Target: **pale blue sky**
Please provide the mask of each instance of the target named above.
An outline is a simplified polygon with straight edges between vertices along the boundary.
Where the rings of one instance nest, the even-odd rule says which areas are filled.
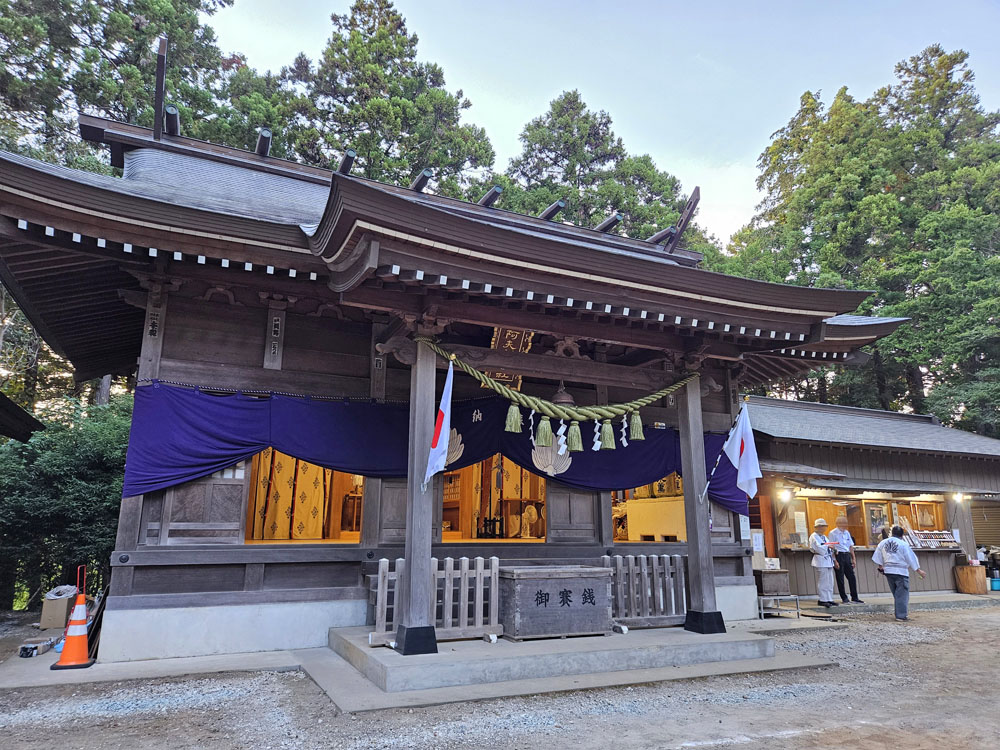
[[[680,177],[686,191],[700,184],[702,197],[698,220],[723,241],[750,218],[759,197],[755,190],[756,160],[771,135],[792,117],[802,91],[821,89],[827,102],[842,84],[860,99],[891,80],[894,63],[937,41],[947,49],[967,49],[984,105],[1000,110],[1000,4],[997,0],[825,2],[679,2],[501,1],[494,4],[437,0],[396,0],[411,32],[419,34],[419,58],[441,64],[450,90],[462,89],[473,105],[466,119],[484,126],[497,152],[499,170],[520,150],[518,136],[525,122],[547,110],[548,103],[564,89],[578,88],[591,108],[607,110],[630,152],[651,154],[659,166]],[[329,14],[346,12],[350,0],[240,0],[210,20],[225,51],[243,51],[254,68],[278,70],[302,51],[315,60],[330,35]]]

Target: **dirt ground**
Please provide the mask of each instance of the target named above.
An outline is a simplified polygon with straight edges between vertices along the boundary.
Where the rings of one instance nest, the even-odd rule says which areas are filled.
[[[195,748],[264,750],[268,748],[489,748],[493,750],[544,748],[760,748],[798,750],[851,746],[869,749],[954,750],[994,746],[1000,733],[999,715],[976,692],[992,689],[1000,675],[1000,607],[913,613],[911,623],[896,623],[887,615],[859,615],[847,618],[847,629],[778,637],[778,648],[833,658],[840,666],[784,673],[744,675],[355,715],[341,714],[313,682],[299,672],[239,674],[0,692],[0,745],[7,750],[34,748]]]

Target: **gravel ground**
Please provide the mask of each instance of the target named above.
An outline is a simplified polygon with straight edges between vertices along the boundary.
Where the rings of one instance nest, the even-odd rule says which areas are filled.
[[[381,750],[412,748],[602,748],[776,748],[800,750],[846,744],[874,748],[945,750],[993,746],[1000,731],[1000,721],[968,697],[971,688],[995,683],[1000,665],[1000,608],[956,609],[915,613],[911,623],[896,623],[885,615],[848,615],[846,629],[778,636],[777,648],[834,659],[838,667],[781,673],[742,675],[357,715],[341,714],[311,680],[297,672],[238,674],[11,691],[0,695],[0,746],[6,749],[49,748],[322,748]]]

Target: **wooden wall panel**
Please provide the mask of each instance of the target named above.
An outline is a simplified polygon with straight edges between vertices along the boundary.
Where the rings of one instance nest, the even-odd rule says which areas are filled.
[[[328,562],[324,563],[278,563],[265,565],[261,588],[265,590],[340,587],[361,585],[360,566],[355,563],[345,563]]]
[[[233,564],[229,565],[197,566],[184,565],[148,567],[136,567],[133,579],[132,594],[185,593],[234,591],[243,589],[245,574],[245,565]]]

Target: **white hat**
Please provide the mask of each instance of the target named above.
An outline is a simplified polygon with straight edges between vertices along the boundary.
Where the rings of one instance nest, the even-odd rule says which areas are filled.
[[[826,526],[830,525],[822,518],[817,518],[814,523],[814,527]]]

